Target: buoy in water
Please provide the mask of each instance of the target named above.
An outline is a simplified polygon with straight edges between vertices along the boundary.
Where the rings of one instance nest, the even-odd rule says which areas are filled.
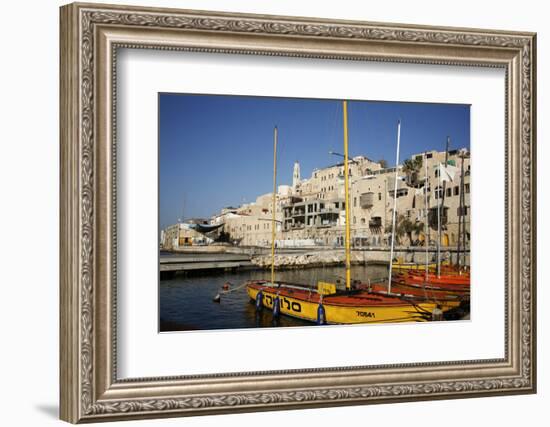
[[[262,291],[259,291],[257,295],[256,296],[255,303],[256,311],[260,311],[262,308],[263,303],[262,302],[263,296]]]
[[[213,302],[215,302],[219,303],[221,300],[221,296],[219,293],[215,295],[213,299]]]

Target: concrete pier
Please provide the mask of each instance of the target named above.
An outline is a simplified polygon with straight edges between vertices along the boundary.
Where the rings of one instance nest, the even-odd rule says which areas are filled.
[[[161,255],[159,260],[160,264],[160,272],[175,272],[182,271],[205,270],[247,267],[252,266],[250,255],[239,254],[219,253],[215,254],[197,253],[189,253],[180,255]]]

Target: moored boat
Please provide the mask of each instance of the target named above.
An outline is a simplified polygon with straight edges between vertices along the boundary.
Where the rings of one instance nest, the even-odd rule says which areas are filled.
[[[317,289],[285,283],[260,281],[250,282],[246,289],[250,298],[256,302],[257,309],[266,308],[273,311],[275,315],[281,314],[321,324],[339,324],[421,322],[432,320],[432,314],[437,304],[436,302],[414,301],[403,299],[397,296],[374,293],[361,289],[346,291],[339,291],[333,290],[334,293],[327,293],[326,284],[320,283]]]
[[[440,305],[441,309],[444,311],[458,307],[464,301],[469,300],[469,293],[460,291],[458,292],[450,292],[443,290],[420,286],[408,286],[399,284],[395,282],[392,285],[392,294],[409,301],[420,303],[428,301]],[[372,294],[384,295],[387,293],[385,284],[375,283],[376,284],[364,285],[360,285],[369,290]]]
[[[424,271],[427,269],[432,271],[436,269],[437,265],[436,263],[431,263],[427,265],[423,264],[416,263],[398,262],[397,262],[392,264],[392,268],[393,270],[414,271]]]
[[[414,272],[407,272],[405,273],[396,274],[395,279],[396,281],[408,283],[427,283],[442,286],[450,285],[460,287],[470,287],[470,278],[457,275],[440,275],[428,273],[429,274],[417,274]]]

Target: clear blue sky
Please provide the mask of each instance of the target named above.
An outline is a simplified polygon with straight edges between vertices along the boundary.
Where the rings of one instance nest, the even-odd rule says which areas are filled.
[[[326,100],[208,95],[159,94],[159,194],[160,211],[159,226],[163,228],[176,222],[179,218],[208,217],[226,206],[238,206],[272,190],[273,142],[273,127],[278,125],[279,133],[278,166],[278,184],[291,184],[294,161],[300,161],[302,178],[310,177],[312,170],[340,162],[341,158],[329,155],[329,150],[343,153],[342,103],[338,100]],[[365,155],[373,160],[385,159],[391,167],[395,162],[397,120],[401,119],[401,160],[426,150],[444,150],[447,136],[451,136],[451,148],[470,147],[470,109],[468,105],[351,101],[348,103],[349,147],[350,156]]]

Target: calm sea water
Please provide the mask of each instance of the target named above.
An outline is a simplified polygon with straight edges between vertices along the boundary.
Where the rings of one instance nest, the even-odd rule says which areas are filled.
[[[284,316],[274,320],[268,309],[257,313],[254,305],[249,298],[244,287],[225,294],[220,292],[225,283],[230,282],[232,290],[249,280],[270,279],[270,271],[245,270],[234,273],[222,272],[215,274],[191,274],[187,276],[180,275],[160,282],[160,331],[230,329],[262,327],[312,326],[312,323]],[[330,281],[343,280],[345,273],[344,267],[326,267],[295,270],[276,271],[277,280],[296,283],[313,284],[320,280]],[[387,267],[379,266],[353,266],[352,271],[352,278],[365,282],[369,279],[376,279],[387,276]],[[214,296],[219,293],[222,300],[218,303],[213,301]]]

